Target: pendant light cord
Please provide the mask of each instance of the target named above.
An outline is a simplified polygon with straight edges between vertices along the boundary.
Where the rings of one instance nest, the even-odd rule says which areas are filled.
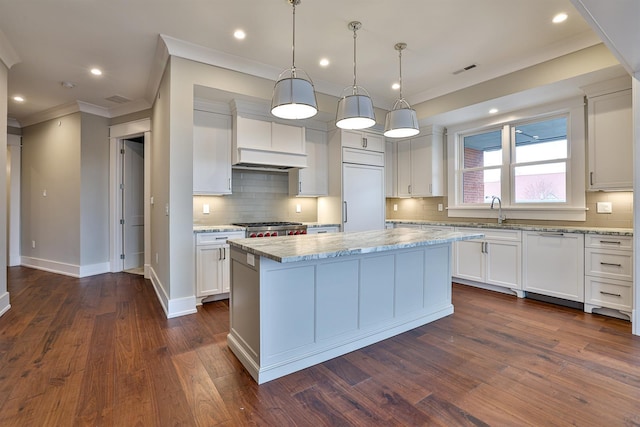
[[[356,40],[357,36],[356,31],[357,33],[357,27],[355,26],[354,25],[353,34],[354,51],[353,56],[353,71],[354,75],[353,84],[353,93],[354,95],[357,93],[357,89],[356,74],[357,76],[356,69]]]
[[[401,101],[403,99],[402,90],[402,49],[398,49],[399,53],[399,93]]]
[[[291,2],[293,7],[293,32],[292,53],[292,77],[296,78],[295,77],[295,69],[296,71],[295,62],[295,12],[296,0],[292,0]]]

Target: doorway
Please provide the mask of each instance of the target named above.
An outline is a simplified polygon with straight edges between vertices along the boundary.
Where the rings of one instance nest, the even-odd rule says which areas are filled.
[[[122,174],[120,183],[121,195],[121,205],[122,209],[121,216],[122,249],[123,271],[143,275],[144,271],[144,166],[144,137],[139,137],[122,140],[121,153]]]

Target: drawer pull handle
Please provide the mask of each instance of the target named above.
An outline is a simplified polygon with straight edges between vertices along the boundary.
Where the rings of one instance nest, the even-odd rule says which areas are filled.
[[[600,291],[601,294],[604,295],[619,297],[621,297],[621,294],[612,293],[610,292]]]
[[[224,237],[217,237],[214,239],[219,240],[225,240],[229,237],[225,236],[222,236]]]
[[[604,262],[600,262],[601,265],[610,266],[622,267],[622,265],[617,263],[610,263]]]
[[[614,241],[600,240],[600,243],[605,244],[615,244],[619,245],[622,243],[619,241]]]

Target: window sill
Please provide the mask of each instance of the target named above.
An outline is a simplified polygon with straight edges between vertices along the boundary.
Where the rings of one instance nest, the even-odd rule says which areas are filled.
[[[580,221],[585,221],[588,208],[584,207],[566,207],[528,206],[526,207],[511,207],[502,209],[502,213],[507,219],[530,220]],[[466,206],[462,207],[447,207],[448,217],[457,218],[488,218],[493,219],[497,218],[498,213],[498,209],[489,209],[488,207]]]

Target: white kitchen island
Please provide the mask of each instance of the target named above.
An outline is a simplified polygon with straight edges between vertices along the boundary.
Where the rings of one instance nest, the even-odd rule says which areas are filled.
[[[227,338],[228,345],[256,381],[260,384],[344,354],[452,314],[451,285],[452,242],[484,237],[478,234],[407,229],[390,229],[377,231],[251,239],[230,240],[231,252],[230,332]]]

